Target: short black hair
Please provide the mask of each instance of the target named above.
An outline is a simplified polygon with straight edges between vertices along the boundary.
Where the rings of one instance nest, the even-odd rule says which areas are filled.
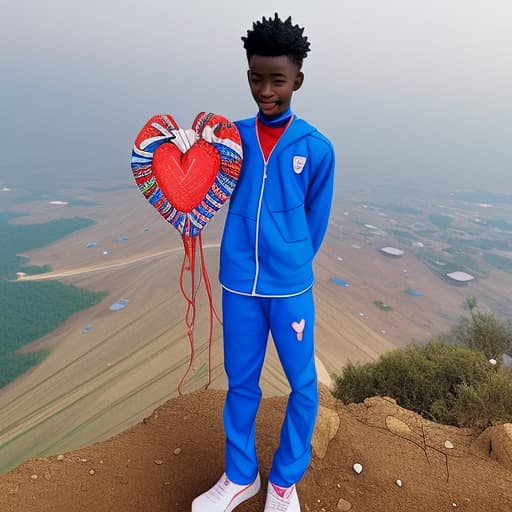
[[[280,20],[277,11],[272,19],[263,17],[261,21],[254,22],[252,30],[247,30],[247,36],[241,38],[244,44],[248,61],[253,55],[270,56],[277,56],[286,55],[301,68],[303,60],[307,55],[310,50],[310,44],[306,36],[303,35],[304,28],[297,25],[292,25],[291,16],[284,21]]]

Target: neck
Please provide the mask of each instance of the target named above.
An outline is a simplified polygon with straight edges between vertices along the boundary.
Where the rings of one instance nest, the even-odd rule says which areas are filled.
[[[290,107],[285,111],[285,112],[276,117],[271,117],[265,116],[260,110],[258,113],[258,118],[261,123],[267,126],[276,127],[281,126],[287,123],[293,114]]]

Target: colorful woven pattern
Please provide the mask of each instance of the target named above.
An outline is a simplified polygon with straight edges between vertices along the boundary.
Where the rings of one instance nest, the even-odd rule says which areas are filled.
[[[180,128],[169,114],[152,116],[137,136],[132,153],[131,166],[136,183],[143,194],[165,219],[173,225],[182,235],[195,237],[229,198],[237,182],[242,161],[242,153],[240,136],[235,125],[220,115],[202,112],[195,118],[192,128],[195,132],[197,140],[187,152],[182,155],[178,148],[170,142],[173,138],[172,131]]]

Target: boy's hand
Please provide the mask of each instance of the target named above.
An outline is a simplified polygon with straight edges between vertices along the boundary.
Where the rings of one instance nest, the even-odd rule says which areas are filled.
[[[169,130],[173,138],[169,138],[169,142],[170,142],[177,146],[182,153],[186,153],[192,146],[196,142],[197,138],[195,131],[192,129],[178,129],[174,130]]]
[[[241,157],[243,153],[240,145],[233,141],[228,138],[223,138],[219,137],[214,133],[218,125],[214,126],[214,127],[207,125],[203,130],[201,135],[202,139],[206,141],[211,144],[217,143],[222,144],[228,147],[237,153]]]

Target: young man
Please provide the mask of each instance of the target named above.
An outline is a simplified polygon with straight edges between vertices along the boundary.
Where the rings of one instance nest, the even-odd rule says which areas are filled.
[[[225,472],[215,486],[192,501],[192,512],[230,512],[260,491],[260,481],[255,441],[255,420],[261,397],[259,384],[268,338],[270,333],[291,388],[279,446],[274,456],[269,478],[265,512],[300,512],[300,507],[295,485],[302,477],[310,462],[312,436],[318,408],[318,394],[313,333],[314,324],[313,275],[312,263],[326,232],[333,191],[334,155],[331,143],[313,127],[293,114],[290,107],[292,96],[303,84],[302,62],[311,46],[298,25],[292,25],[291,18],[281,21],[276,12],[275,17],[256,22],[243,39],[249,67],[247,74],[251,93],[259,109],[257,117],[236,122],[242,138],[244,158],[240,177],[231,198],[222,240],[219,277],[223,290],[224,367],[229,381],[224,411],[226,442]]]

